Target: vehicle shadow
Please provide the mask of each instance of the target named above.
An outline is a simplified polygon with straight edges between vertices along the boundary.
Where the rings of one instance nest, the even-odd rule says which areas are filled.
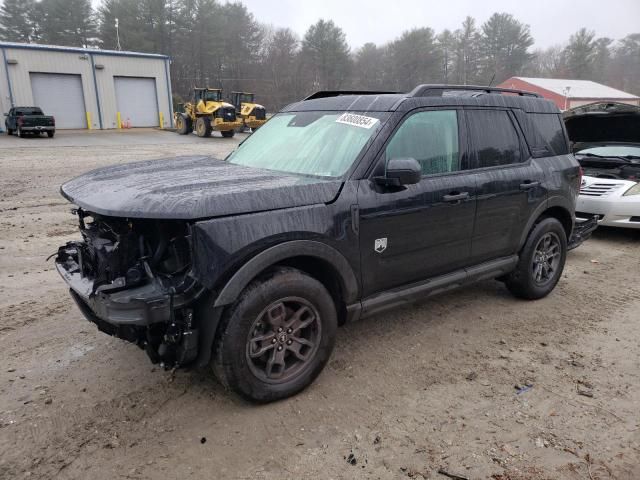
[[[634,243],[640,241],[640,229],[620,228],[599,226],[592,234],[591,238],[619,243]]]

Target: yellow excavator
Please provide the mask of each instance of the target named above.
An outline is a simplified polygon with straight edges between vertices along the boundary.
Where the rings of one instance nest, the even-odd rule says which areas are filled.
[[[174,117],[177,133],[184,135],[191,133],[194,129],[199,137],[209,137],[213,131],[220,131],[223,137],[233,137],[236,130],[244,126],[243,118],[237,118],[235,106],[222,100],[222,90],[209,88],[194,88],[192,101],[183,104],[184,112],[176,112]]]
[[[253,93],[245,92],[240,92],[234,91],[232,94],[232,102],[236,109],[236,115],[242,119],[244,123],[242,130],[247,127],[255,130],[261,126],[266,122],[266,111],[265,107],[254,102],[255,96]]]

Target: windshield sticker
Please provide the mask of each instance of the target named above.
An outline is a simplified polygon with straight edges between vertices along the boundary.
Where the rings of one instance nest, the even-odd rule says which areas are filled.
[[[372,128],[378,121],[378,119],[361,115],[354,114],[350,113],[345,113],[336,119],[336,123],[340,123],[358,127],[368,129]]]

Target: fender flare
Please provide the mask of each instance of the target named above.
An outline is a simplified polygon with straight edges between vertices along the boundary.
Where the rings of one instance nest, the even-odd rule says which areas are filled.
[[[238,297],[244,288],[260,273],[276,263],[293,257],[304,256],[313,257],[328,263],[338,272],[345,303],[349,304],[357,301],[359,290],[358,282],[352,268],[344,256],[334,248],[324,243],[313,240],[294,240],[270,247],[256,255],[244,264],[226,283],[215,300],[214,307],[221,307],[233,303]]]
[[[529,219],[520,239],[518,247],[518,252],[523,247],[534,224],[544,212],[554,207],[559,207],[565,210],[572,217],[571,213],[574,209],[567,198],[560,196],[552,196],[545,202],[538,206]]]

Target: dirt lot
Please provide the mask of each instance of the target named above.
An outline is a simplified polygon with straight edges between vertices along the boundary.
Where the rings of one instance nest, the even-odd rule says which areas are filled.
[[[418,305],[340,328],[334,358],[315,384],[296,398],[265,406],[254,406],[223,390],[208,371],[180,371],[173,375],[151,365],[143,351],[100,333],[81,316],[47,258],[62,243],[77,236],[74,219],[58,191],[59,184],[71,176],[101,165],[183,154],[204,153],[224,155],[238,140],[184,138],[168,132],[134,131],[123,133],[61,133],[53,140],[0,138],[0,462],[0,478],[112,479],[117,478],[294,478],[443,478],[438,469],[470,479],[638,479],[640,457],[640,232],[601,230],[582,247],[570,253],[564,277],[551,297],[535,302],[517,301],[495,280],[435,298]],[[518,392],[515,386],[533,385]]]

